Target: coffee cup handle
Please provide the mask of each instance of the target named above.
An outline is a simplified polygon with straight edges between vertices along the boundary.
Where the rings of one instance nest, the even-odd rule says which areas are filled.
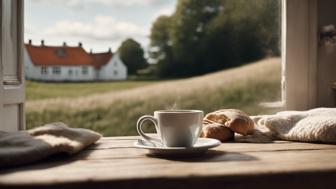
[[[145,134],[142,129],[142,125],[145,121],[149,121],[153,122],[153,123],[155,127],[157,132],[159,131],[157,119],[150,115],[145,115],[141,117],[140,117],[137,122],[137,131],[139,134],[141,136],[147,141],[151,143],[153,143],[157,145],[163,145],[161,140],[157,138],[151,137]]]

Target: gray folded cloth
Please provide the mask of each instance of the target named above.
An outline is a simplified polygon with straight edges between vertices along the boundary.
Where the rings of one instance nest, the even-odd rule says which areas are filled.
[[[63,153],[69,154],[69,155],[77,153],[89,145],[92,144],[101,138],[100,134],[87,129],[77,128],[69,128],[63,123],[51,123],[28,131],[8,132],[0,131],[0,167],[4,167],[25,164],[37,161],[54,154]]]
[[[254,134],[246,136],[237,136],[235,140],[242,142],[258,142],[260,143],[271,142],[274,140],[285,140],[289,141],[310,142],[336,143],[336,108],[318,108],[305,111],[285,111],[279,112],[273,115],[268,115],[250,116],[255,123],[256,129]]]

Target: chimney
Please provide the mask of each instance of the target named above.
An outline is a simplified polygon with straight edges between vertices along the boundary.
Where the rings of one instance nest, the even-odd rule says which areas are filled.
[[[30,38],[28,41],[29,46],[30,45],[32,45],[32,40]]]
[[[80,41],[78,44],[79,47],[82,47],[82,43]]]
[[[112,52],[110,47],[108,50],[109,54],[110,53]]]
[[[41,42],[41,46],[42,46],[46,45],[44,44],[44,40],[42,38]]]
[[[90,54],[92,54],[93,53],[91,48],[90,50]]]
[[[63,46],[67,46],[66,42],[63,42]]]

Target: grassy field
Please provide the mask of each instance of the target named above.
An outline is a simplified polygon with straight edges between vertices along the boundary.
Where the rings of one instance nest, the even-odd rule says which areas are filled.
[[[33,90],[36,96],[30,98],[26,104],[26,113],[27,127],[31,128],[35,126],[39,126],[49,122],[61,121],[73,127],[80,127],[89,128],[100,132],[106,136],[127,135],[136,135],[135,122],[142,114],[152,114],[154,110],[163,109],[202,109],[205,113],[222,108],[238,108],[251,114],[269,113],[276,110],[267,109],[259,105],[260,102],[279,100],[280,96],[280,59],[276,58],[272,58],[253,63],[240,67],[192,78],[169,81],[151,82],[141,82],[133,81],[127,86],[123,86],[128,82],[98,83],[88,83],[87,86],[92,86],[92,88],[84,87],[86,92],[81,92],[77,86],[83,84],[70,84],[65,95],[64,88],[58,88],[64,92],[58,91],[56,87],[52,87],[56,96],[50,96],[59,98],[50,98],[47,96],[49,92],[47,88],[39,87],[40,83],[31,83],[46,95],[42,95],[44,99],[37,100],[37,91]],[[101,85],[101,91],[95,91],[97,85]],[[33,85],[27,85],[27,92],[32,91],[29,87]],[[103,85],[111,86],[107,90]],[[53,86],[62,84],[49,84]]]
[[[37,100],[50,98],[73,97],[87,96],[89,95],[102,93],[110,91],[117,91],[134,88],[140,87],[157,82],[158,81],[127,81],[105,82],[97,82],[85,83],[87,82],[79,83],[52,83],[40,82],[26,81],[26,96],[27,100]]]

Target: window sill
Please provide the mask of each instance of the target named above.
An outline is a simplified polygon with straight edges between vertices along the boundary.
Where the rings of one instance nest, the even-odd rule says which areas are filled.
[[[247,187],[252,188],[318,188],[322,186],[326,188],[334,188],[334,180],[336,173],[336,145],[299,143],[279,141],[274,143],[264,144],[240,143],[225,143],[201,157],[189,159],[160,159],[147,156],[145,151],[133,148],[133,142],[139,137],[108,137],[100,140],[97,145],[93,146],[73,157],[65,159],[49,159],[37,164],[4,170],[0,171],[0,188],[128,188],[157,188],[158,186],[166,188],[198,188],[207,188],[232,184],[239,188]]]

